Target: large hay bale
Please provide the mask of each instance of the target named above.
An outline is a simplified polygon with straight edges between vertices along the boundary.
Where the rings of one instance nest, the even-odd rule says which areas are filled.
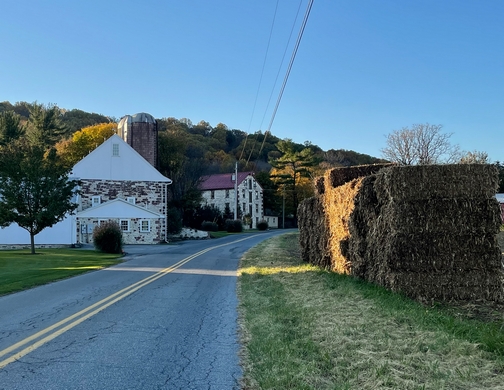
[[[331,270],[343,274],[349,274],[351,271],[351,264],[348,257],[348,242],[350,235],[348,224],[352,213],[354,209],[354,201],[355,197],[358,192],[362,182],[362,178],[356,179],[338,187],[334,188],[330,185],[331,181],[327,179],[333,171],[329,171],[326,175],[324,196],[322,197],[324,210],[328,223],[328,235],[327,248],[331,258]]]
[[[300,233],[299,238],[302,259],[311,264],[326,268],[330,268],[331,260],[327,248],[327,243],[328,231],[326,227],[326,221],[322,203],[320,198],[316,197],[312,197],[301,202],[298,208],[298,224]]]
[[[451,199],[455,198],[460,199],[468,198],[473,199],[488,199],[494,197],[498,186],[498,171],[496,166],[487,164],[457,164],[455,165],[430,165],[389,167],[378,172],[375,188],[379,198],[386,199],[391,199],[395,202],[406,202],[414,200],[444,198]]]
[[[394,164],[386,163],[388,164],[375,164],[355,166],[338,168],[335,168],[328,171],[325,176],[326,178],[326,189],[328,185],[333,188],[341,186],[358,178],[365,177],[378,172],[383,168],[386,167],[394,166]]]

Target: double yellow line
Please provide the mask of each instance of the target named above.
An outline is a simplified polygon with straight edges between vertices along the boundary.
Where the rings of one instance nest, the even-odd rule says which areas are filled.
[[[28,344],[28,346],[5,359],[0,362],[0,369],[19,359],[88,319],[115,303],[121,300],[140,289],[157,280],[180,267],[199,256],[214,249],[234,244],[251,238],[255,236],[248,236],[248,237],[228,243],[215,246],[205,249],[181,260],[173,265],[162,270],[121,290],[54,324],[0,351],[0,358],[13,352]],[[47,334],[47,337],[39,338]]]

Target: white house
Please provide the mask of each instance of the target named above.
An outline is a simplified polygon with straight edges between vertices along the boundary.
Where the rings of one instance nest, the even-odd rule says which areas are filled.
[[[243,216],[249,216],[252,229],[256,227],[258,222],[264,219],[263,200],[263,190],[261,186],[255,178],[253,172],[238,172],[237,177],[237,194],[235,194],[235,174],[233,173],[211,175],[203,177],[199,188],[202,192],[203,204],[215,206],[224,212],[227,207],[233,215],[237,205],[239,210]]]
[[[106,220],[114,220],[119,224],[123,232],[123,239],[125,244],[154,244],[166,240],[167,187],[172,181],[161,174],[137,152],[117,135],[113,135],[74,166],[71,177],[81,181],[81,195],[77,197],[78,208],[74,213],[52,227],[44,230],[35,237],[35,245],[92,243],[92,233],[95,227]],[[0,244],[29,244],[29,233],[13,223],[8,227],[0,230]]]

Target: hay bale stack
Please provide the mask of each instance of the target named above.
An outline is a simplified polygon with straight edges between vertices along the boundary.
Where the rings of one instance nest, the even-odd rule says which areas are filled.
[[[320,197],[312,197],[301,202],[298,208],[298,224],[300,232],[299,239],[302,259],[306,262],[325,268],[330,268],[331,260],[327,250],[327,236],[326,222],[323,208]]]
[[[355,267],[359,268],[361,263],[354,264],[350,256],[351,247],[355,245],[349,229],[349,224],[352,214],[355,213],[355,203],[361,188],[364,179],[386,167],[392,166],[392,164],[374,164],[351,167],[337,168],[327,171],[324,176],[324,189],[320,192],[327,221],[328,234],[327,247],[331,260],[331,270],[343,274],[353,274]]]
[[[430,166],[390,167],[377,173],[374,178],[366,181],[356,200],[356,211],[352,216],[350,226],[353,242],[350,242],[350,257],[357,266],[354,274],[393,290],[400,291],[413,298],[424,300],[466,300],[471,299],[502,300],[502,273],[501,256],[496,237],[500,227],[499,206],[494,197],[498,181],[497,169],[490,165],[432,165]]]

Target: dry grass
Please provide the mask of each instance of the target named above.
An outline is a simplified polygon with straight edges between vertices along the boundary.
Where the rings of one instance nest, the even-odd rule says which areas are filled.
[[[504,344],[497,347],[500,352],[486,352],[480,342],[474,341],[470,329],[478,330],[486,325],[482,322],[461,319],[462,314],[447,315],[436,308],[426,307],[397,295],[347,276],[334,274],[301,262],[297,246],[297,234],[289,234],[274,238],[248,252],[242,260],[239,283],[240,323],[243,344],[242,361],[244,372],[243,388],[250,389],[504,389],[504,352]],[[504,337],[502,328],[494,336],[500,341]]]

